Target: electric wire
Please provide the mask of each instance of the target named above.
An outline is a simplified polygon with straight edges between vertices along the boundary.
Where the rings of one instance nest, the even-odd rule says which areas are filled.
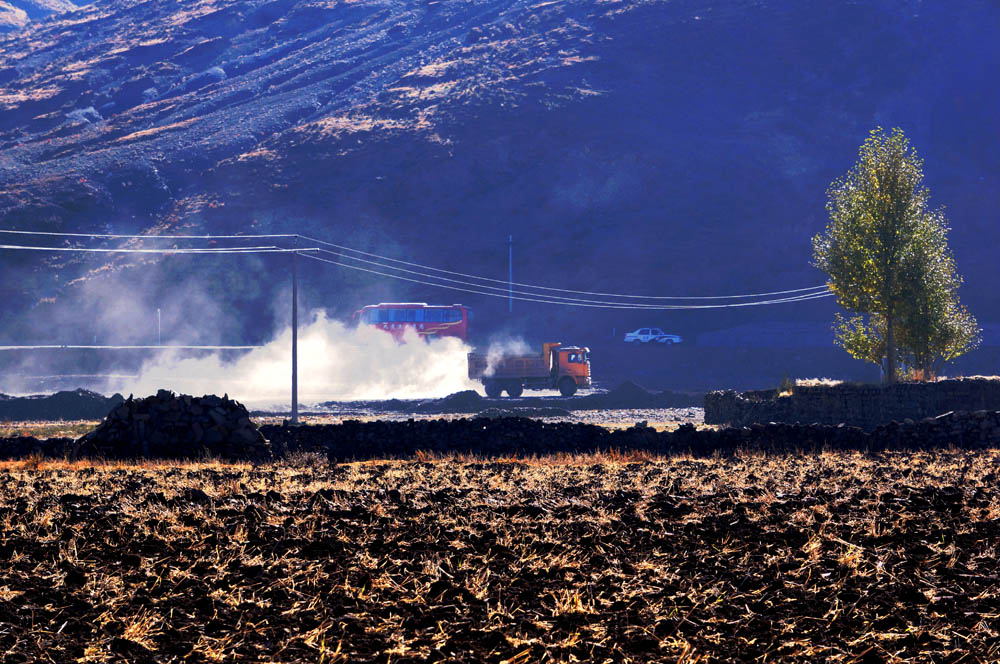
[[[831,297],[834,293],[805,294],[771,300],[750,302],[712,304],[704,305],[687,305],[616,303],[591,304],[587,303],[554,301],[540,296],[536,298],[517,296],[512,297],[502,293],[494,293],[415,279],[318,257],[304,252],[303,257],[320,262],[404,281],[469,293],[530,302],[592,308],[638,310],[684,310],[746,307],[803,301]]]
[[[96,349],[119,350],[244,350],[251,350],[264,347],[255,345],[240,346],[192,345],[59,345],[52,344],[48,345],[18,345],[0,346],[0,351],[52,349],[81,349],[92,350]]]
[[[758,293],[721,296],[654,296],[593,292],[549,287],[509,281],[442,269],[380,255],[351,248],[304,235],[298,235],[301,239],[318,244],[356,253],[381,260],[446,274],[496,283],[507,284],[533,289],[594,296],[641,299],[692,300],[730,299],[764,297],[774,295],[781,295],[811,291],[822,291],[827,289],[827,285],[821,285],[804,288]]]
[[[478,288],[503,291],[508,299],[512,292],[528,296],[604,305],[603,301],[566,297],[548,293],[565,293],[622,299],[697,301],[747,299],[754,299],[779,295],[805,295],[828,296],[828,289],[826,285],[766,292],[728,295],[688,296],[658,296],[587,291],[559,288],[516,282],[443,269],[360,250],[301,234],[198,235],[142,235],[56,232],[48,231],[29,231],[10,229],[0,229],[0,233],[57,237],[132,239],[263,239],[273,238],[302,240],[376,259],[372,261],[352,255],[319,248],[303,248],[289,249],[250,247],[212,248],[191,248],[167,250],[149,249],[93,249],[79,248],[59,250],[89,251],[99,253],[280,253],[314,251],[322,251],[339,257],[427,278],[472,286]],[[425,271],[506,285],[500,287],[442,277]],[[32,249],[44,251],[57,251],[53,248],[34,248],[0,244],[0,249]],[[547,292],[537,293],[522,291],[510,291],[512,286]],[[414,270],[383,264],[377,261],[394,263],[420,269]],[[622,302],[620,304],[640,304]]]
[[[296,238],[298,234],[266,234],[232,235],[161,235],[139,234],[111,234],[77,233],[34,231],[7,229],[0,229],[0,233],[8,234],[31,235],[57,237],[97,238],[110,239],[250,239],[281,238]]]
[[[157,254],[235,254],[258,253],[293,253],[314,250],[310,248],[298,249],[288,249],[275,246],[240,247],[212,248],[180,248],[158,249],[118,248],[52,247],[44,247],[0,244],[0,249],[53,252],[116,253]]]
[[[567,303],[610,304],[628,305],[633,304],[638,308],[658,308],[659,305],[627,302],[614,302],[536,293],[503,287],[492,286],[439,276],[429,274],[400,267],[385,265],[376,261],[360,258],[347,254],[319,248],[319,252],[336,256],[386,269],[394,270],[405,273],[451,283],[455,283],[480,289],[486,289],[500,292],[503,297],[508,297],[512,294],[524,295],[532,297],[544,297],[550,300],[559,300]]]

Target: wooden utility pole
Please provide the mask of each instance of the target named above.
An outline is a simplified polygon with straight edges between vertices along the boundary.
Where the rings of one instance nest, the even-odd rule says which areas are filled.
[[[298,424],[298,388],[297,317],[297,261],[296,263],[297,252],[292,252],[292,360],[291,408],[291,423]]]

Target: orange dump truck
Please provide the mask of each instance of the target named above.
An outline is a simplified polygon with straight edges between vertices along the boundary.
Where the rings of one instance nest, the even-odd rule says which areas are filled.
[[[487,397],[496,398],[505,390],[510,397],[519,397],[525,389],[558,389],[563,396],[572,396],[578,388],[591,385],[591,373],[588,347],[564,346],[558,343],[544,343],[541,355],[502,355],[474,353],[468,353],[468,374],[470,379],[482,381]]]

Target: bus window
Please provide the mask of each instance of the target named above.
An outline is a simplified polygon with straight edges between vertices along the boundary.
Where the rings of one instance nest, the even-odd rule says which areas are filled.
[[[392,322],[404,322],[406,312],[402,309],[389,309],[390,319],[388,319]]]
[[[414,315],[413,321],[417,322],[422,322],[425,320],[424,315],[424,309],[411,310]]]
[[[447,310],[448,320],[450,322],[456,322],[461,321],[462,316],[460,310],[456,310]]]
[[[413,309],[404,310],[405,314],[405,318],[406,322],[415,322],[415,317],[416,311]]]

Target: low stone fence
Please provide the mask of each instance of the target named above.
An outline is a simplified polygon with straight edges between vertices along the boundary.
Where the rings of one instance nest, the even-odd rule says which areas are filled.
[[[777,390],[768,390],[745,392],[723,391],[712,392],[705,396],[705,423],[738,426],[770,422],[836,424],[844,423],[870,430],[893,421],[916,420],[952,411],[1000,410],[1000,379],[955,379],[928,383],[902,383],[890,386],[846,384],[811,386],[796,386],[790,395],[780,396]]]
[[[317,452],[333,462],[391,458],[412,458],[418,451],[480,455],[487,458],[567,453],[643,451],[661,455],[690,454],[704,456],[750,450],[769,452],[804,452],[820,450],[921,450],[951,447],[973,449],[1000,445],[1000,411],[952,412],[937,417],[880,426],[869,432],[855,426],[839,425],[768,423],[735,428],[699,430],[687,423],[675,431],[659,432],[643,425],[613,431],[598,426],[565,422],[549,423],[520,417],[396,422],[368,422],[350,421],[335,425],[263,425],[260,429],[276,459],[294,452]],[[260,441],[227,439],[214,444],[203,441],[198,445],[158,445],[145,451],[139,442],[109,448],[113,457],[182,459],[207,454],[231,460],[266,461]],[[64,438],[41,440],[29,437],[0,438],[0,458],[53,457],[74,456],[107,457],[106,448],[81,445],[79,440]]]
[[[1000,411],[950,413],[916,422],[892,423],[869,432],[855,426],[837,425],[771,423],[718,430],[699,430],[689,423],[674,431],[662,432],[640,425],[624,430],[609,430],[598,426],[572,423],[549,423],[523,418],[475,419],[396,422],[367,422],[349,421],[339,425],[311,426],[263,426],[260,430],[271,443],[276,455],[298,451],[319,452],[334,461],[411,457],[418,450],[439,453],[465,453],[487,457],[618,451],[645,451],[657,454],[691,453],[696,455],[729,454],[741,449],[771,452],[798,452],[814,450],[917,450],[947,447],[978,448],[1000,445]]]

